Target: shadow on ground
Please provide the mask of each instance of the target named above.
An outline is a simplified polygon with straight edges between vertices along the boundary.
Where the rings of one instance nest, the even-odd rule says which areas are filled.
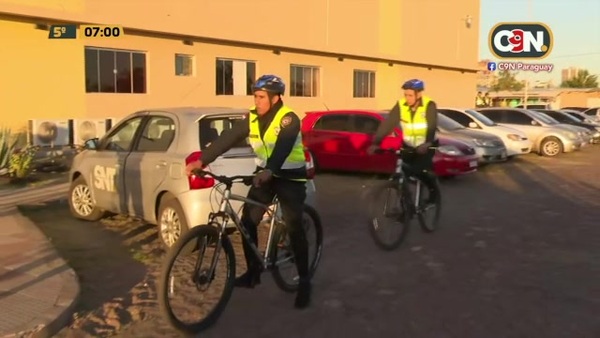
[[[123,216],[114,216],[98,222],[86,222],[75,219],[70,215],[67,205],[62,201],[55,201],[40,205],[22,206],[21,211],[35,223],[51,241],[60,254],[77,273],[81,286],[81,296],[76,308],[72,329],[94,336],[109,335],[131,322],[143,319],[145,313],[143,309],[149,303],[154,303],[154,282],[148,278],[149,272],[155,265],[162,251],[156,243],[157,234],[154,226],[146,225]]]

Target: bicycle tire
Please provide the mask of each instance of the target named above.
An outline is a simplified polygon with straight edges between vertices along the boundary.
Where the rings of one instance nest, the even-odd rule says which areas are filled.
[[[270,261],[274,264],[271,269],[271,273],[276,284],[280,289],[286,292],[292,293],[298,291],[298,284],[296,283],[292,284],[288,283],[282,275],[279,268],[276,264],[279,247],[278,246],[282,236],[286,236],[286,232],[280,227],[278,227],[274,234],[270,255]],[[312,279],[316,271],[322,256],[323,238],[323,231],[321,219],[317,211],[312,207],[308,205],[304,205],[304,211],[311,219],[315,229],[317,246],[317,250],[312,262],[310,262],[309,268],[310,278]]]
[[[441,215],[442,202],[441,193],[438,186],[436,194],[436,201],[434,205],[434,212],[435,212],[432,224],[428,224],[425,219],[423,213],[418,213],[417,216],[418,221],[423,232],[427,233],[431,233],[435,231],[439,228],[439,222]],[[419,200],[420,204],[424,201],[420,201]],[[423,196],[423,194],[420,195]]]
[[[168,289],[170,272],[176,259],[184,250],[191,241],[199,237],[203,237],[207,235],[219,239],[219,231],[216,227],[209,225],[199,225],[191,229],[178,240],[169,251],[165,259],[161,273],[157,295],[160,307],[163,317],[167,319],[171,326],[182,333],[189,335],[194,335],[212,326],[218,319],[224,310],[233,292],[235,280],[235,252],[229,239],[225,234],[221,238],[221,242],[227,261],[227,276],[223,293],[221,298],[213,310],[205,318],[198,322],[189,324],[183,322],[178,319],[172,311],[168,297]]]
[[[369,232],[376,245],[381,249],[385,251],[391,251],[396,249],[403,243],[409,232],[411,225],[411,211],[407,201],[403,198],[406,196],[405,189],[394,182],[387,182],[380,186],[376,186],[371,188],[367,195],[370,200],[368,208],[369,212],[369,219],[368,224]],[[378,194],[385,193],[389,190],[388,189],[396,190],[401,199],[402,219],[398,220],[398,223],[401,224],[402,228],[399,234],[391,243],[387,243],[381,240],[375,227],[374,222],[374,217],[371,216],[377,206],[376,203]],[[386,200],[389,198],[389,195]]]

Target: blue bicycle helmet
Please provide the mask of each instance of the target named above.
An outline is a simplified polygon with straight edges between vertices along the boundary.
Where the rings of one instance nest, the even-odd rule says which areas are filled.
[[[285,84],[283,80],[279,77],[275,75],[263,75],[254,83],[253,87],[253,91],[262,90],[272,93],[282,95],[285,93]]]
[[[402,87],[403,90],[411,89],[417,91],[417,92],[425,90],[424,89],[424,82],[418,79],[412,79],[405,82]]]

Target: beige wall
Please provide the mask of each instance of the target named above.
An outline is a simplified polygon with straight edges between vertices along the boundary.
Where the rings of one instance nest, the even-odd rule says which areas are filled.
[[[126,27],[194,36],[260,43],[264,44],[377,57],[387,57],[406,61],[475,68],[477,60],[479,0],[462,0],[459,4],[451,1],[425,0],[418,1],[410,0],[393,1],[389,0],[312,0],[296,1],[262,0],[259,8],[255,2],[245,0],[209,1],[172,0],[166,1],[120,0],[87,1],[81,0],[0,0],[0,11],[19,14],[83,22],[118,24]],[[469,14],[475,19],[472,28],[466,29],[463,20]],[[257,19],[260,15],[260,26]]]
[[[320,67],[321,79],[318,97],[285,97],[285,102],[301,113],[309,110],[345,108],[383,109],[390,107],[401,94],[400,87],[403,80],[418,77],[425,80],[428,94],[442,106],[466,106],[471,104],[476,82],[476,74],[451,70],[393,64],[347,58],[340,62],[336,57],[283,52],[278,56],[269,49],[255,49],[196,42],[192,46],[184,45],[181,37],[128,35],[116,40],[105,39],[49,40],[47,31],[35,29],[34,22],[46,21],[39,19],[29,21],[0,15],[0,39],[7,48],[0,55],[0,64],[8,65],[0,79],[0,108],[3,112],[3,123],[14,128],[24,127],[28,118],[119,117],[144,108],[187,105],[245,107],[253,104],[250,96],[215,96],[215,59],[219,57],[257,61],[257,74],[277,73],[290,83],[290,63]],[[277,1],[276,12],[293,14],[304,19],[301,23],[275,17],[280,28],[261,35],[253,28],[256,9],[245,1],[200,1],[184,6],[182,0],[174,0],[170,10],[154,4],[139,6],[139,0],[119,1],[110,0],[99,2],[44,0],[0,0],[0,11],[55,18],[52,22],[67,20],[110,23],[153,30],[163,27],[172,32],[263,42],[275,45],[293,45],[307,49],[333,50],[373,57],[394,57],[410,61],[455,67],[476,68],[479,1],[467,0],[460,6],[449,6],[434,0],[412,1],[387,1],[329,0],[329,25],[326,24],[327,1],[323,0],[307,0],[314,7],[309,14],[307,2],[296,8]],[[131,94],[85,93],[84,46],[133,50],[147,52],[147,94]],[[376,71],[376,98],[353,98],[353,69]],[[195,75],[191,77],[175,76],[174,53],[195,55]],[[473,15],[473,26],[467,30],[460,18]],[[427,12],[435,5],[437,16],[415,16],[415,12]],[[434,24],[439,27],[443,24],[456,26],[456,31],[430,28]],[[268,15],[261,27],[270,26]],[[139,12],[144,7],[144,15],[130,15]],[[420,36],[428,45],[415,39]],[[258,41],[267,37],[270,41]]]
[[[600,106],[600,90],[593,92],[567,92],[561,93],[558,97],[557,101],[559,101],[560,107],[593,107]]]

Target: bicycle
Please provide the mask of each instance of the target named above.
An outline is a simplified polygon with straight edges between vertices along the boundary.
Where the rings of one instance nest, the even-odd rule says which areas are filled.
[[[270,270],[278,287],[287,292],[295,292],[298,288],[298,276],[293,277],[291,281],[287,281],[282,274],[282,266],[290,262],[296,272],[294,259],[277,197],[268,205],[231,193],[234,183],[252,184],[253,176],[219,176],[203,170],[197,170],[193,174],[212,178],[225,188],[222,192],[218,211],[210,213],[206,224],[193,227],[176,242],[167,255],[159,284],[158,295],[161,311],[173,327],[186,334],[195,334],[213,325],[218,319],[224,310],[233,292],[235,280],[236,261],[234,249],[229,236],[237,229],[241,234],[242,240],[251,245],[253,253],[260,264],[261,271]],[[225,279],[215,284],[223,284],[223,291],[214,309],[203,319],[196,322],[186,323],[174,314],[170,298],[173,292],[174,278],[171,278],[171,273],[176,260],[181,254],[193,254],[198,253],[191,274],[184,274],[184,282],[192,283],[195,290],[206,290],[215,280],[216,273],[221,269],[226,269]],[[238,201],[263,207],[269,220],[269,230],[265,253],[261,253],[258,247],[253,242],[248,232],[241,224],[240,218],[231,205],[230,201]],[[323,232],[320,217],[315,209],[305,204],[304,213],[310,220],[316,231],[316,252],[311,261],[309,258],[310,278],[314,275],[322,254]],[[208,267],[202,269],[203,256],[208,248],[214,249],[214,255],[210,257]],[[224,250],[226,265],[222,268],[217,266],[221,250]],[[198,312],[198,308],[195,306],[187,312]],[[194,294],[185,294],[185,299],[190,298]],[[231,220],[236,227],[227,226]]]
[[[396,249],[405,239],[410,228],[412,220],[416,216],[424,232],[431,233],[437,229],[441,211],[441,194],[439,190],[439,186],[436,181],[436,196],[433,205],[425,203],[425,198],[423,192],[424,183],[415,176],[416,171],[404,159],[415,155],[416,148],[406,146],[399,149],[377,149],[375,153],[394,153],[397,157],[396,167],[395,171],[383,185],[372,187],[365,196],[371,198],[369,209],[370,214],[369,227],[370,233],[378,247],[384,250],[389,251]],[[381,204],[376,200],[380,193],[387,193],[384,203],[383,215],[385,219],[390,219],[395,227],[400,227],[400,233],[388,243],[379,237],[382,227],[382,220],[375,216],[374,211]],[[432,222],[426,222],[425,217],[427,212],[435,207]],[[393,191],[399,197],[394,203],[390,203],[390,195]],[[413,197],[411,185],[415,184],[415,192]],[[437,149],[437,147],[431,147],[428,149]]]

